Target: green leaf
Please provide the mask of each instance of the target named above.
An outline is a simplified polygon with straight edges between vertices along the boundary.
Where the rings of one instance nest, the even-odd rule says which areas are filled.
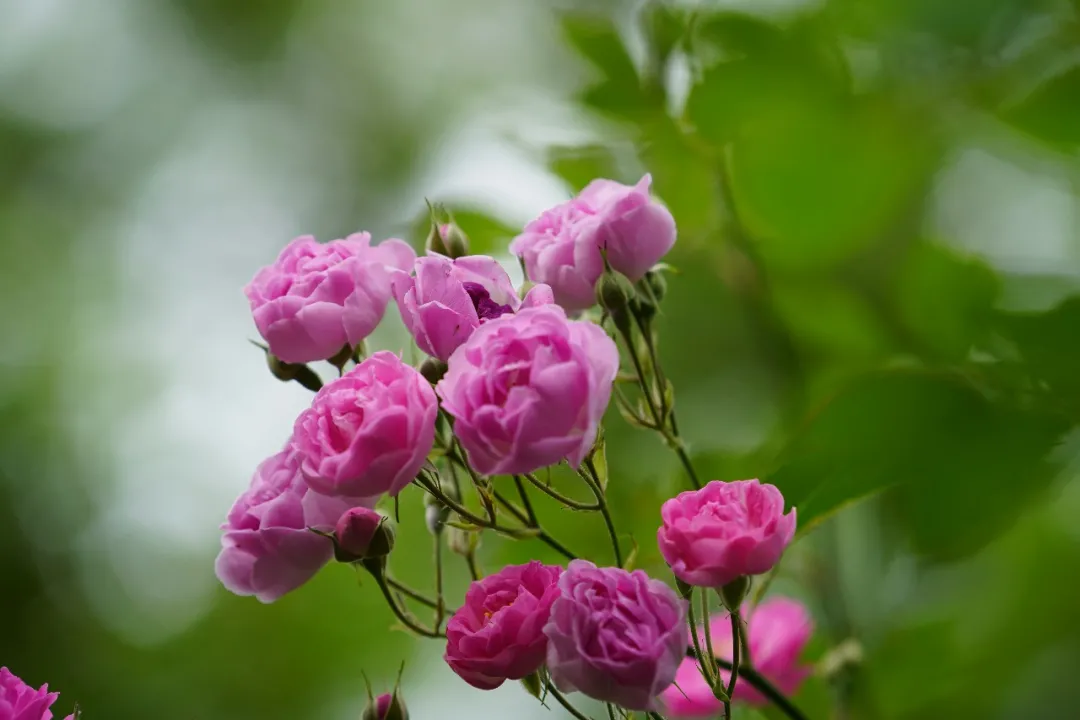
[[[765,262],[788,268],[818,268],[837,264],[875,243],[905,220],[915,199],[921,198],[935,159],[932,142],[924,135],[917,117],[905,118],[898,109],[866,100],[838,105],[819,102],[800,102],[794,95],[787,104],[775,106],[770,113],[754,115],[732,147],[728,165],[733,197],[740,219],[748,234],[756,240]]]
[[[1065,405],[1075,419],[1080,419],[1080,318],[1080,297],[1073,297],[1046,313],[1029,314],[1025,313],[1002,313],[997,320],[997,327],[1014,341],[1024,364],[1020,369],[1030,375],[1029,381],[1044,385],[1049,389],[1051,398]]]
[[[1064,72],[1049,79],[1020,102],[1015,104],[1003,113],[1005,119],[1018,128],[1044,141],[1057,146],[1074,147],[1080,144],[1080,99],[1080,65],[1075,65]]]
[[[603,15],[592,13],[567,13],[561,19],[561,26],[565,37],[571,46],[609,78],[637,79],[637,70],[611,18]]]
[[[966,556],[997,536],[1052,479],[1054,467],[1045,459],[1069,425],[1059,418],[1019,408],[1003,401],[991,402],[966,382],[953,376],[901,372],[867,375],[833,399],[813,419],[803,434],[790,444],[781,467],[769,478],[798,510],[800,527],[803,533],[845,505],[888,488],[895,488],[895,502],[888,505],[910,537],[915,552],[936,560]]]
[[[985,339],[990,329],[994,306],[999,290],[999,280],[992,270],[977,260],[960,257],[944,246],[921,241],[912,247],[900,268],[897,278],[897,310],[903,324],[920,340],[922,347],[918,348],[944,360],[961,361],[967,357],[972,347]]]

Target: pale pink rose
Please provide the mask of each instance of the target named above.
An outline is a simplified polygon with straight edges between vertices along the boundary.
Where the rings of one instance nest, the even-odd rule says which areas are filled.
[[[485,256],[467,256],[454,259],[434,253],[416,259],[412,273],[395,272],[392,284],[403,321],[423,352],[444,361],[483,323],[522,308],[554,302],[551,292],[546,286],[538,285],[531,289],[523,301],[519,299],[506,272],[495,259]]]
[[[794,695],[811,671],[811,666],[800,661],[800,657],[813,632],[813,621],[807,609],[798,601],[782,597],[771,597],[754,609],[746,611],[751,661],[754,668],[785,695]],[[694,659],[685,659],[680,667],[673,686],[663,693],[662,698],[668,715],[673,718],[698,718],[713,717],[723,709],[704,679]],[[732,657],[732,636],[729,615],[719,614],[709,618],[714,651],[718,658],[731,662]],[[734,700],[763,707],[769,702],[741,676],[735,685]],[[720,670],[725,687],[730,679],[729,671]]]
[[[605,249],[610,267],[636,282],[672,248],[676,238],[675,222],[669,211],[650,197],[651,176],[645,175],[634,187],[603,179],[593,180],[576,198],[548,210],[525,227],[522,233],[511,242],[510,251],[524,260],[527,275],[530,280],[551,286],[556,302],[571,311],[588,308],[595,303],[595,286],[604,268],[600,250]]]
[[[342,514],[351,507],[361,505],[373,506],[375,498],[332,498],[319,495],[310,490],[302,478],[297,453],[287,449],[261,462],[253,477],[250,486],[236,501],[223,525],[222,547],[215,564],[216,574],[226,588],[237,595],[255,597],[266,604],[308,582],[333,556],[333,541],[307,529],[312,527],[328,533]]]
[[[363,232],[322,245],[310,236],[298,237],[287,245],[274,263],[260,270],[245,290],[258,329],[273,355],[288,363],[303,363],[331,358],[346,346],[355,347],[377,327],[392,296],[390,271],[409,269],[415,257],[414,250],[401,240],[390,239],[372,247],[370,234]]]
[[[315,395],[311,407],[300,415],[295,423],[292,444],[301,459],[301,469],[309,485],[318,492],[328,495],[354,497],[376,496],[385,493],[396,495],[416,477],[433,445],[438,404],[430,383],[393,353],[382,351],[373,354],[343,376],[328,383]]]
[[[564,459],[577,468],[591,447],[610,397],[619,362],[616,344],[598,325],[583,321],[568,321],[563,310],[554,304],[520,310],[516,315],[507,315],[480,326],[450,357],[447,373],[436,386],[445,411],[455,419],[454,431],[467,452],[470,464],[483,475],[513,474],[531,472]]]
[[[713,480],[700,490],[684,492],[664,503],[661,509],[663,523],[657,534],[659,550],[677,578],[692,586],[719,588],[740,577],[766,573],[777,563],[795,534],[796,513],[794,508],[785,516],[783,496],[776,487],[753,479],[727,483]]]

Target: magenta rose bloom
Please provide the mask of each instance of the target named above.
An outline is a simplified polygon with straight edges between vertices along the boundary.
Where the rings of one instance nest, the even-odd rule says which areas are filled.
[[[592,445],[609,399],[619,362],[616,344],[597,324],[581,321],[568,321],[562,308],[552,305],[524,309],[480,326],[451,356],[446,374],[437,387],[445,411],[455,418],[454,431],[467,451],[472,468],[485,475],[528,473],[565,459],[577,468]]]
[[[311,406],[296,419],[292,444],[301,457],[301,469],[309,485],[318,492],[335,496],[366,497],[388,493],[395,496],[416,477],[434,443],[437,400],[430,384],[413,368],[405,364],[394,353],[379,351],[342,376],[327,384],[315,396]]]
[[[287,449],[269,458],[259,465],[252,479],[249,489],[238,498],[223,525],[222,547],[215,564],[216,574],[226,588],[237,595],[254,596],[264,603],[272,602],[311,579],[333,556],[333,544],[330,539],[309,531],[309,526],[329,532],[342,513],[355,505],[374,505],[374,498],[328,498],[312,492],[301,477],[297,453]]]
[[[795,534],[796,513],[794,508],[785,516],[783,496],[776,487],[753,479],[727,483],[713,480],[700,490],[684,492],[664,503],[661,509],[663,524],[657,532],[659,550],[677,578],[692,586],[719,588],[740,577],[765,573],[777,563]]]
[[[675,222],[669,211],[650,197],[651,176],[646,175],[633,187],[604,179],[593,180],[576,198],[550,209],[526,226],[521,234],[511,242],[510,251],[524,260],[529,280],[550,284],[557,302],[568,310],[580,310],[595,304],[595,285],[604,269],[600,250],[605,248],[610,266],[635,282],[672,248],[676,238]]]
[[[412,274],[395,272],[392,284],[403,321],[423,352],[444,361],[483,323],[506,314],[516,312],[519,308],[553,303],[551,289],[541,284],[533,287],[523,301],[519,299],[506,272],[495,259],[485,256],[466,256],[453,260],[440,254],[431,254],[416,259]]]
[[[811,671],[811,666],[800,662],[800,657],[813,631],[813,622],[806,608],[798,601],[782,597],[772,597],[746,613],[751,658],[755,669],[786,695],[794,695]],[[666,713],[675,718],[693,718],[712,717],[721,711],[722,705],[702,677],[695,660],[687,658],[679,668],[674,685],[662,694]],[[728,614],[717,614],[710,619],[710,629],[717,657],[730,662],[732,658],[732,636]],[[740,676],[735,685],[734,700],[765,707],[769,701]],[[720,670],[725,687],[731,677],[728,671]]]
[[[0,667],[0,720],[52,720],[53,715],[50,709],[58,697],[59,693],[49,693],[47,684],[35,690],[14,675],[5,667]],[[68,716],[65,720],[73,720],[74,714]]]
[[[595,699],[617,704],[627,709],[644,711],[659,709],[658,696],[671,685],[686,654],[689,632],[686,623],[686,603],[668,586],[639,570],[630,572],[615,567],[597,568],[591,561],[573,560],[559,581],[560,595],[553,605],[550,619],[544,629],[549,641],[547,663],[553,682],[563,692],[580,691]]]
[[[364,232],[322,245],[310,236],[298,237],[287,245],[273,264],[260,270],[245,290],[259,331],[273,355],[288,363],[303,363],[331,358],[346,346],[356,346],[376,328],[392,295],[389,273],[394,269],[409,269],[415,257],[414,250],[401,240],[391,239],[372,247],[370,234]]]
[[[563,569],[533,561],[527,564],[505,567],[497,573],[472,583],[466,594],[464,606],[447,623],[447,648],[444,658],[454,672],[471,685],[484,690],[498,688],[506,679],[519,680],[538,670],[544,663],[548,643],[544,630],[552,605],[559,593],[557,583]]]

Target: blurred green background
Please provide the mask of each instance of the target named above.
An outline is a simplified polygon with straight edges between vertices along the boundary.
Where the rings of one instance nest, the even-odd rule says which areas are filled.
[[[1080,2],[1064,0],[758,0],[700,3],[273,0],[0,0],[0,622],[0,661],[29,682],[61,691],[61,716],[78,699],[88,720],[357,718],[363,706],[362,671],[385,689],[404,659],[406,696],[415,719],[555,717],[513,685],[487,694],[467,688],[441,665],[441,647],[396,633],[375,588],[339,565],[270,607],[225,593],[212,576],[219,524],[259,460],[279,448],[309,395],[298,386],[275,384],[246,338],[255,336],[241,288],[295,234],[340,237],[359,228],[420,241],[425,197],[449,204],[479,251],[501,254],[514,230],[597,175],[634,183],[646,170],[681,227],[662,321],[661,351],[696,464],[709,479],[762,478],[779,485],[798,508],[802,532],[771,589],[805,599],[818,626],[809,657],[820,669],[797,699],[813,719],[1074,718],[1080,701],[1080,524]],[[639,565],[667,579],[653,541],[660,502],[684,486],[676,461],[658,442],[612,415],[609,424],[610,490],[619,528],[640,544]],[[405,495],[397,573],[421,587],[431,583],[418,492]],[[537,502],[546,525],[571,548],[606,547],[602,522]],[[484,566],[550,555],[544,545],[484,537]],[[406,345],[394,308],[372,344],[398,349]],[[455,598],[466,584],[463,563],[450,571]]]

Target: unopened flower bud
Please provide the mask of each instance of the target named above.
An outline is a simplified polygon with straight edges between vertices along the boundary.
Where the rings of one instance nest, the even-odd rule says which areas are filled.
[[[365,507],[354,507],[345,512],[338,520],[335,530],[335,547],[337,559],[342,562],[355,562],[362,559],[383,557],[389,554],[393,547],[395,538],[393,527],[386,518],[376,511]]]
[[[295,381],[311,391],[316,392],[322,387],[322,382],[318,375],[305,364],[293,364],[284,362],[267,350],[265,353],[267,364],[274,377],[283,382]]]
[[[449,517],[450,509],[437,498],[433,495],[429,494],[425,496],[425,520],[428,530],[434,535],[438,535],[442,532],[446,522]]]
[[[612,318],[618,327],[628,322],[628,310],[629,304],[634,295],[634,288],[625,277],[610,270],[606,270],[600,277],[596,289],[596,299],[599,304]]]
[[[450,526],[444,530],[447,534],[447,544],[450,550],[460,556],[467,557],[475,553],[480,544],[480,533],[467,531],[457,527]]]
[[[436,358],[427,358],[421,365],[419,369],[421,375],[433,385],[437,383],[445,374],[447,370],[447,364]]]
[[[367,707],[362,715],[360,720],[408,720],[409,713],[399,693],[396,690],[393,694],[385,693],[377,698]]]
[[[467,237],[460,227],[451,221],[447,223],[433,222],[425,244],[425,249],[454,259],[467,255],[469,251],[469,242]]]

